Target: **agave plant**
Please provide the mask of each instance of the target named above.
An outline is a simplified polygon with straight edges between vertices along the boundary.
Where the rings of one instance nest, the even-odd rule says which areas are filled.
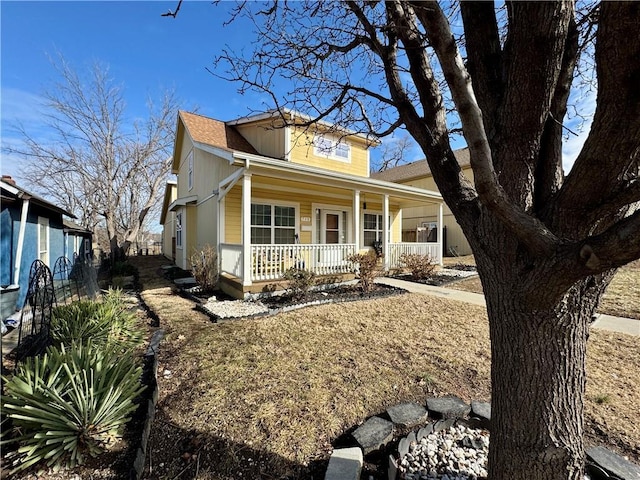
[[[42,357],[30,359],[20,366],[12,378],[6,380],[5,389],[6,395],[2,397],[2,413],[12,420],[15,437],[11,440],[19,443],[18,455],[13,464],[15,473],[39,462],[56,467],[64,465],[71,467],[84,463],[88,456],[94,456],[103,451],[113,440],[121,435],[123,428],[136,406],[134,402],[144,388],[140,383],[141,367],[136,367],[132,358],[114,349],[89,344],[75,343],[70,347],[50,347]]]
[[[52,315],[51,334],[54,344],[69,346],[75,342],[85,342],[89,340],[97,344],[115,344],[127,350],[138,346],[142,341],[142,332],[137,328],[135,314],[128,311],[122,297],[122,293],[117,290],[109,290],[102,302],[88,301],[82,301],[55,308]]]

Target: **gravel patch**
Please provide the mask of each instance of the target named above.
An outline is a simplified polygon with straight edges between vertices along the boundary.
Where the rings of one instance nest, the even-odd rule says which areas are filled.
[[[237,318],[268,313],[269,312],[269,308],[260,302],[249,302],[241,300],[229,301],[211,301],[211,300],[206,303],[202,304],[201,308],[210,314],[220,318]]]

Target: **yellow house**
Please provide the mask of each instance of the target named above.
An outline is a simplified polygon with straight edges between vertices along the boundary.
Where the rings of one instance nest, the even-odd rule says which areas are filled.
[[[170,180],[166,182],[165,191],[161,213],[160,222],[163,226],[161,246],[163,255],[175,261],[176,254],[175,237],[176,214],[172,211],[169,211],[169,207],[177,198],[177,182],[174,180]]]
[[[443,210],[441,194],[412,186],[396,184],[369,177],[369,148],[379,143],[375,139],[320,123],[304,127],[299,124],[310,121],[308,117],[292,111],[270,112],[224,122],[181,110],[178,115],[172,171],[177,177],[176,196],[163,211],[162,223],[175,239],[175,264],[189,271],[191,254],[208,244],[216,247],[220,258],[221,288],[239,299],[277,281],[288,268],[295,266],[323,275],[339,276],[352,274],[354,267],[346,258],[351,254],[377,246],[383,249],[385,268],[397,267],[401,253],[424,253],[441,262],[442,250],[440,242],[402,243],[403,212],[408,208],[428,204],[441,214]],[[175,212],[175,225],[171,228],[168,212]],[[168,193],[165,202],[172,198]]]
[[[438,208],[426,204],[421,206],[408,208],[403,210],[402,225],[402,236],[405,241],[442,239],[445,254],[458,255],[467,255],[472,253],[470,246],[461,228],[449,208],[445,205],[443,215],[443,233],[442,237],[437,237],[438,215]],[[372,178],[411,186],[432,191],[438,190],[426,160],[422,160],[403,165],[372,174]],[[454,154],[465,176],[472,182],[474,177],[470,164],[469,148],[455,150]]]

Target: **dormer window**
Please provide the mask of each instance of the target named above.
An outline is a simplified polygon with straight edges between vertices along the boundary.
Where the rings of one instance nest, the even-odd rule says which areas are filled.
[[[314,139],[314,154],[317,156],[345,162],[350,162],[350,144],[343,140],[327,135],[316,135]]]

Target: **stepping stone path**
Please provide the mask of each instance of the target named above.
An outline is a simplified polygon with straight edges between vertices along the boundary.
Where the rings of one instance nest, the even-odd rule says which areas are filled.
[[[363,463],[363,457],[362,450],[358,447],[335,449],[330,458],[327,470],[325,476],[325,480],[359,480]]]
[[[392,422],[399,427],[410,428],[426,422],[428,416],[427,411],[424,407],[416,403],[411,402],[397,405],[389,408],[387,412]]]
[[[427,399],[427,408],[429,412],[434,413],[441,418],[461,418],[467,416],[471,410],[470,406],[459,398],[455,396],[446,396],[448,397],[431,398]]]
[[[362,425],[355,430],[352,435],[358,444],[363,450],[365,455],[385,445],[391,441],[393,437],[393,423],[376,416],[370,418]]]
[[[640,468],[619,455],[603,447],[597,446],[586,450],[587,457],[605,471],[616,476],[617,477],[622,480],[640,480]]]

